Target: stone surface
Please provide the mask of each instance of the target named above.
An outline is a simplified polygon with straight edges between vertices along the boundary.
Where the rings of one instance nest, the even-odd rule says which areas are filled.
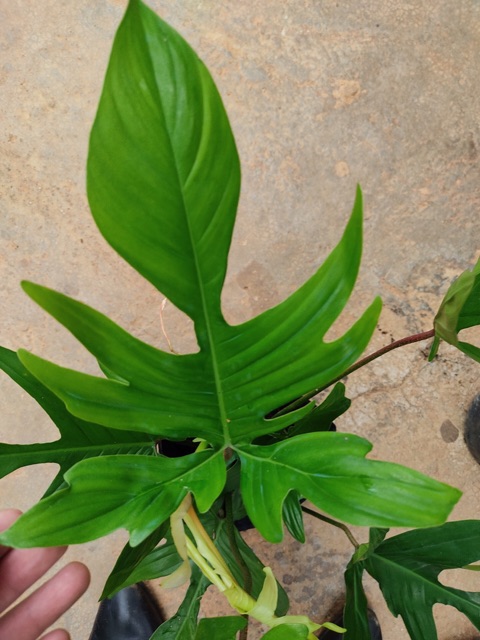
[[[151,6],[181,31],[209,66],[226,104],[236,136],[243,167],[243,188],[223,302],[227,319],[238,323],[281,301],[311,274],[339,239],[353,201],[357,181],[364,189],[366,208],[364,259],[357,290],[332,335],[345,329],[378,293],[385,306],[371,348],[430,327],[435,310],[450,281],[479,257],[479,110],[480,2],[473,0],[335,2],[311,0],[255,3],[155,0]],[[80,346],[21,292],[18,281],[27,278],[55,288],[98,308],[143,339],[167,348],[159,328],[161,297],[105,244],[89,215],[84,186],[87,143],[112,39],[126,3],[118,0],[20,1],[0,5],[0,99],[2,124],[0,136],[0,276],[2,300],[1,344],[10,348],[24,347],[64,365],[96,373],[97,367]],[[339,423],[339,428],[360,434],[374,442],[373,457],[407,464],[464,489],[465,495],[453,515],[454,519],[479,517],[480,469],[467,452],[461,435],[467,406],[479,389],[479,367],[448,347],[432,365],[426,362],[424,342],[398,351],[350,377],[348,388],[353,408]],[[272,566],[291,594],[294,612],[320,617],[334,611],[343,598],[342,573],[351,550],[342,533],[321,523],[308,522],[309,542],[303,546],[290,540],[272,548],[258,542],[259,555]],[[122,531],[109,538],[69,550],[69,557],[83,559],[94,573],[90,592],[64,618],[74,640],[86,640],[100,590],[126,538]],[[56,438],[56,432],[42,412],[4,376],[0,380],[2,415],[1,440],[14,443]],[[40,497],[53,473],[53,468],[21,469],[0,482],[0,504],[26,509]],[[476,635],[466,619],[451,608],[436,606],[440,640],[472,640]],[[186,351],[194,346],[190,323],[167,304],[164,315],[167,331],[176,349]],[[389,614],[373,581],[366,586],[387,640],[404,640],[404,625]],[[480,591],[480,577],[455,573],[455,584]],[[216,594],[209,593],[206,612],[222,608]],[[181,596],[160,594],[170,612]]]

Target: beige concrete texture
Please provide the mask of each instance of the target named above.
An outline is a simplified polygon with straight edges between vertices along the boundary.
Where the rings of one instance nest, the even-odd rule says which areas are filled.
[[[362,184],[365,197],[365,242],[363,264],[356,292],[333,332],[344,330],[378,293],[384,300],[384,309],[369,351],[412,333],[430,329],[435,311],[450,282],[479,257],[480,100],[478,73],[480,58],[480,2],[476,0],[349,0],[294,0],[272,1],[152,0],[151,6],[184,35],[208,65],[224,99],[237,140],[243,168],[243,186],[223,302],[226,316],[232,322],[242,321],[281,301],[315,271],[340,237],[353,203],[356,183]],[[85,197],[85,165],[88,139],[114,33],[127,3],[123,0],[21,0],[0,3],[0,172],[0,282],[2,298],[0,344],[13,349],[23,347],[65,366],[96,373],[96,365],[80,345],[21,292],[19,280],[27,278],[71,295],[104,312],[138,337],[167,349],[160,327],[161,296],[112,251],[96,230]],[[454,519],[480,517],[480,470],[464,446],[462,431],[467,406],[480,390],[479,366],[451,348],[442,347],[438,360],[428,364],[426,342],[393,353],[350,377],[346,386],[354,405],[338,423],[339,429],[363,435],[374,443],[372,457],[406,464],[462,489],[465,495],[452,515]],[[342,573],[352,550],[343,533],[317,521],[307,521],[308,541],[304,546],[286,537],[284,545],[267,546],[253,531],[245,535],[289,591],[293,611],[322,619],[343,601]],[[108,538],[70,549],[67,556],[85,561],[94,575],[90,591],[63,619],[74,640],[86,640],[104,581],[127,537],[123,531]],[[5,376],[0,377],[1,441],[15,443],[55,439],[58,433],[40,409]],[[21,469],[0,482],[0,505],[28,509],[42,494],[55,470],[47,466]],[[472,640],[480,635],[460,613],[440,605],[434,607],[440,640]],[[373,581],[367,581],[367,593],[381,621],[385,640],[405,640],[405,627],[388,612]],[[177,351],[188,351],[194,343],[190,324],[169,305],[163,313],[168,334]],[[441,579],[480,592],[480,574],[455,572]],[[158,592],[160,600],[172,612],[181,592]],[[212,592],[205,611],[229,611]],[[365,541],[367,531],[356,530],[358,538]],[[478,330],[470,335],[480,344]]]

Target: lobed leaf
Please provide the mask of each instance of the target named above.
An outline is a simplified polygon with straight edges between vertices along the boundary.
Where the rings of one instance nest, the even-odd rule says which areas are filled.
[[[12,527],[0,535],[1,544],[18,547],[53,546],[85,542],[105,535],[119,528],[125,528],[129,531],[132,546],[139,544],[164,522],[179,505],[188,492],[194,493],[199,511],[207,511],[221,491],[225,482],[225,468],[221,453],[206,451],[179,458],[173,458],[137,456],[107,456],[89,459],[79,463],[65,474],[65,480],[69,486],[41,501],[18,519]]]
[[[202,437],[214,444],[223,444],[222,434],[218,427],[218,419],[213,419],[208,389],[192,411],[190,405],[179,397],[169,397],[167,392],[153,394],[133,385],[128,385],[113,379],[100,378],[68,369],[49,362],[24,350],[20,350],[17,355],[25,367],[64,402],[69,412],[74,415],[114,429],[136,431],[153,434],[156,438],[165,437],[175,439],[182,439],[194,436]]]
[[[95,122],[91,133],[88,164],[88,195],[93,215],[106,240],[136,269],[193,319],[200,352],[184,356],[169,355],[137,340],[100,313],[65,296],[31,283],[23,283],[27,293],[69,330],[94,354],[109,379],[86,375],[52,364],[23,351],[19,355],[26,367],[64,402],[74,416],[120,430],[135,430],[166,438],[200,437],[218,447],[247,442],[292,425],[315,409],[313,402],[287,414],[268,419],[272,411],[336,378],[361,355],[370,339],[380,311],[381,301],[375,300],[357,322],[341,338],[327,343],[323,338],[346,305],[358,273],[362,247],[362,194],[358,188],[352,214],[340,242],[317,272],[301,288],[278,306],[239,326],[228,326],[221,313],[221,295],[239,192],[240,174],[238,155],[223,104],[208,71],[187,43],[139,0],[131,0],[116,35]]]
[[[461,494],[458,490],[430,478],[418,472],[396,464],[365,459],[365,455],[371,450],[371,445],[365,440],[356,436],[339,433],[315,433],[302,435],[270,446],[244,445],[237,450],[242,466],[241,489],[247,512],[253,523],[263,536],[271,542],[278,542],[283,538],[282,523],[282,503],[292,487],[321,509],[343,521],[362,526],[425,526],[444,521]]]
[[[69,370],[22,351],[18,355],[27,368],[65,402],[68,409],[75,415],[115,429],[132,429],[172,438],[201,437],[218,446],[246,442],[296,423],[316,408],[313,403],[274,418],[265,418],[277,407],[285,404],[338,376],[357,359],[368,343],[380,310],[380,301],[376,301],[342,338],[326,343],[323,337],[345,305],[354,285],[360,258],[362,207],[359,191],[352,215],[341,241],[321,268],[302,288],[281,304],[243,325],[230,327],[222,320],[211,318],[210,341],[200,353],[182,357],[166,354],[134,338],[101,314],[78,302],[38,285],[24,282],[24,288],[38,303],[67,327],[108,369],[121,379],[104,379]],[[336,387],[329,414],[338,415],[348,406],[341,387]],[[301,432],[313,428],[304,423]],[[321,416],[329,407],[317,411]]]
[[[32,397],[50,417],[59,431],[61,438],[53,442],[19,445],[0,443],[0,478],[19,468],[30,465],[50,462],[59,464],[60,470],[48,489],[46,496],[53,492],[62,484],[64,473],[78,462],[84,459],[102,454],[106,455],[125,454],[151,455],[155,454],[154,441],[150,434],[114,431],[75,417],[66,410],[64,403],[25,368],[15,353],[0,346],[0,368]]]
[[[365,568],[378,582],[391,612],[396,616],[401,615],[411,638],[415,640],[438,640],[432,611],[433,604],[439,603],[452,606],[465,614],[476,628],[480,630],[480,592],[468,592],[441,584],[438,579],[440,572],[446,569],[460,568],[480,559],[480,549],[478,543],[480,532],[480,521],[469,520],[447,523],[439,527],[411,531],[388,539],[381,543],[364,561]],[[410,605],[414,599],[415,607]]]

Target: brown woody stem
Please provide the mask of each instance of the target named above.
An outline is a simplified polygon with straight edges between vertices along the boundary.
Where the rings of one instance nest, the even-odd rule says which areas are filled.
[[[275,416],[276,417],[286,414],[302,406],[315,395],[319,393],[357,370],[385,354],[400,347],[432,338],[436,335],[433,329],[428,331],[423,332],[402,338],[387,345],[358,361],[347,369],[341,374],[323,386],[313,390],[303,395],[281,409]]]
[[[348,527],[342,523],[332,519],[306,507],[302,506],[302,511],[316,518],[334,526],[341,529],[355,548],[358,549],[359,545],[358,541],[355,538]]]

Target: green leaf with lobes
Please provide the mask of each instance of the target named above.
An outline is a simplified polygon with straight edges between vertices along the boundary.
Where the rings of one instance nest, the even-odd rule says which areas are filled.
[[[129,456],[83,461],[65,475],[69,486],[25,514],[3,539],[18,545],[57,544],[90,539],[124,525],[130,530],[133,544],[141,543],[177,506],[187,490],[194,492],[199,510],[207,509],[222,490],[226,472],[221,450],[230,446],[242,456],[242,480],[250,517],[269,540],[281,537],[281,509],[286,493],[295,488],[334,515],[363,524],[430,524],[442,521],[458,497],[457,491],[396,466],[362,459],[370,445],[350,435],[341,447],[338,440],[320,440],[325,449],[308,449],[307,440],[336,434],[303,434],[275,448],[248,445],[252,440],[295,424],[314,409],[314,402],[288,414],[268,419],[272,411],[329,384],[358,359],[370,340],[382,305],[377,298],[344,335],[330,342],[324,338],[343,310],[353,290],[360,264],[362,243],[362,194],[358,188],[353,210],[340,242],[313,276],[284,302],[241,325],[229,326],[221,313],[221,296],[239,192],[240,170],[235,144],[225,111],[210,74],[186,42],[139,0],[131,0],[117,33],[90,141],[87,175],[89,202],[99,229],[115,250],[193,320],[200,352],[183,356],[164,353],[132,337],[106,317],[83,304],[38,285],[24,284],[26,292],[80,340],[110,374],[106,379],[69,370],[22,351],[19,356],[27,369],[64,402],[71,414],[112,429],[145,432],[159,438],[202,437],[217,450],[173,460],[141,457],[135,464]],[[262,517],[251,493],[265,484],[267,469],[275,479],[261,496],[268,497],[267,512]],[[153,511],[146,497],[163,496],[161,507]],[[51,514],[58,514],[56,534],[52,535]],[[410,514],[406,513],[407,492],[413,492]],[[278,461],[291,454],[292,467]],[[342,474],[353,481],[342,489]],[[302,455],[306,461],[306,472],[300,472]],[[389,501],[374,492],[390,492]]]
[[[371,444],[358,436],[329,432],[300,435],[271,446],[245,445],[237,449],[242,464],[241,491],[247,511],[254,525],[266,539],[272,542],[278,542],[283,538],[282,515],[282,503],[292,487],[318,507],[342,521],[361,526],[426,526],[445,521],[451,509],[461,496],[461,492],[420,473],[397,464],[365,459],[365,455],[371,450]]]
[[[63,483],[63,475],[70,468],[83,459],[100,455],[128,454],[151,455],[155,454],[154,437],[143,433],[126,431],[115,431],[77,418],[67,411],[63,402],[27,370],[19,360],[17,354],[0,346],[0,368],[35,400],[49,416],[60,432],[60,439],[50,442],[19,445],[0,443],[0,478],[21,467],[49,462],[60,464],[60,470],[48,489],[46,496],[53,492]]]
[[[23,284],[28,294],[68,329],[107,368],[129,384],[73,372],[22,352],[22,361],[42,382],[62,399],[73,414],[113,428],[146,431],[162,437],[204,437],[208,442],[224,446],[247,441],[291,425],[314,408],[313,403],[287,416],[266,420],[268,413],[334,379],[358,358],[368,343],[380,310],[380,300],[376,301],[342,338],[326,343],[324,336],[342,311],[352,291],[361,259],[362,201],[360,190],[343,238],[314,276],[284,302],[242,325],[228,326],[219,309],[237,203],[240,173],[234,139],[220,98],[207,70],[186,42],[141,2],[132,0],[116,36],[91,139],[88,164],[88,193],[93,215],[106,240],[133,266],[193,319],[200,349],[199,353],[181,356],[161,352],[132,337],[100,313],[65,296],[30,283]]]
[[[73,414],[118,429],[137,429],[168,437],[200,436],[215,444],[250,440],[259,435],[277,430],[294,422],[313,409],[313,404],[268,421],[265,416],[277,406],[329,381],[362,352],[369,339],[379,308],[377,304],[340,339],[327,344],[321,341],[334,318],[327,319],[329,310],[337,315],[343,307],[353,286],[356,272],[342,284],[342,262],[361,229],[361,202],[357,201],[355,209],[342,241],[316,275],[288,300],[244,325],[230,327],[223,322],[223,329],[233,334],[214,350],[183,356],[166,354],[132,337],[103,315],[84,305],[52,290],[29,283],[22,285],[29,295],[70,330],[100,362],[129,382],[125,384],[72,371],[47,362],[24,351],[19,353],[23,363],[48,387],[62,399]],[[310,347],[299,352],[296,359],[291,360],[294,351],[304,339],[310,342]],[[257,344],[244,344],[243,339],[254,331]],[[220,352],[220,347],[228,348],[223,359],[213,357]],[[337,296],[342,287],[347,288],[341,300]],[[302,300],[302,289],[307,291],[308,301]],[[329,277],[329,261],[336,276]],[[208,374],[211,370],[216,370],[217,381]],[[325,368],[317,369],[320,360]],[[356,270],[360,256],[356,256]]]
[[[89,459],[79,463],[65,474],[65,481],[70,485],[38,503],[16,521],[12,527],[0,535],[1,544],[18,547],[53,546],[85,542],[100,537],[120,528],[125,528],[129,531],[132,546],[139,544],[167,519],[178,506],[188,492],[194,494],[199,512],[207,511],[223,488],[225,481],[225,466],[221,452],[204,451],[180,458],[133,456],[107,456]]]
[[[453,606],[466,615],[476,628],[480,630],[480,592],[469,592],[444,585],[438,579],[440,573],[445,570],[461,568],[480,560],[480,550],[478,542],[480,535],[480,521],[468,520],[447,523],[438,527],[414,530],[389,538],[382,542],[373,544],[358,564],[377,580],[390,610],[396,616],[401,615],[410,637],[415,640],[438,640],[432,609],[436,603]]]

